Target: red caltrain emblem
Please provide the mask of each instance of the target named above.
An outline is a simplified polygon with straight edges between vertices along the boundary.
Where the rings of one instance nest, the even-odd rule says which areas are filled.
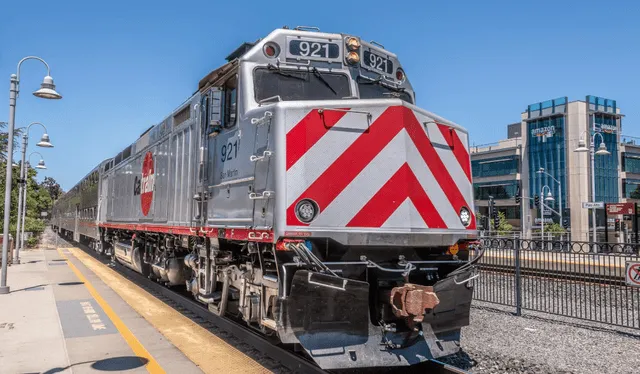
[[[155,178],[154,167],[154,163],[153,156],[151,152],[147,152],[144,159],[142,167],[141,194],[140,192],[141,200],[141,207],[143,215],[147,216],[150,210],[153,199],[154,184]]]

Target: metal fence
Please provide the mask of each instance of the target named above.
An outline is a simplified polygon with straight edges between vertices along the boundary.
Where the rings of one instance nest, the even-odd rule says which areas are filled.
[[[626,285],[625,281],[626,265],[627,261],[640,261],[639,246],[632,244],[606,243],[587,243],[560,241],[530,241],[518,239],[487,239],[482,241],[486,252],[478,263],[480,270],[479,276],[473,280],[475,300],[514,307],[514,313],[520,316],[523,310],[528,310],[593,321],[625,327],[640,329],[640,288]]]

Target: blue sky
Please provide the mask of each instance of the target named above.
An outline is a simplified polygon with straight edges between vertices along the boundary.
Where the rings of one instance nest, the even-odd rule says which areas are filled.
[[[31,95],[44,77],[44,68],[34,61],[23,64],[17,115],[18,127],[37,120],[48,126],[54,148],[42,151],[50,168],[39,175],[55,177],[66,191],[101,160],[115,155],[151,125],[159,121],[196,90],[198,80],[223,62],[226,55],[244,41],[254,41],[280,26],[315,25],[325,31],[349,33],[380,42],[398,55],[417,93],[418,105],[469,128],[472,143],[483,144],[506,137],[506,124],[518,121],[527,104],[563,96],[575,101],[589,94],[617,100],[624,113],[623,134],[640,136],[640,40],[640,2],[634,1],[375,1],[351,2],[326,0],[319,2],[283,1],[70,1],[2,1],[0,10],[0,121],[7,121],[9,77],[22,57],[33,54],[43,57],[52,66],[52,75],[64,99],[60,101],[39,100]],[[35,125],[31,131],[33,141],[42,133]]]

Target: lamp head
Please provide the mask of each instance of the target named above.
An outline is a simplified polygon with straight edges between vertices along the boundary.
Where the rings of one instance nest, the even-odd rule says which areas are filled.
[[[38,163],[36,167],[34,168],[41,169],[47,169],[47,168],[43,159],[41,159]]]
[[[37,97],[47,99],[60,99],[63,97],[55,89],[55,85],[51,76],[45,76],[41,85],[41,88],[33,93]]]
[[[45,133],[45,134],[42,135],[40,142],[39,141],[36,145],[40,147],[48,148],[52,148],[53,146],[50,142],[50,140],[49,135]]]
[[[552,195],[550,191],[549,191],[546,196],[544,200],[547,201],[553,201],[555,200]]]
[[[575,150],[575,152],[587,152],[590,150],[586,147],[586,143],[585,140],[581,138],[580,140],[579,138],[578,146]]]
[[[603,141],[599,146],[597,151],[594,153],[597,155],[610,155],[611,153],[607,150],[606,146]]]

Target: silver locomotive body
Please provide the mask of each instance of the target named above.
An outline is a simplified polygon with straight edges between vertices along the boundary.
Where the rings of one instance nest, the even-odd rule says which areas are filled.
[[[244,44],[227,58],[228,62],[200,80],[197,92],[168,117],[142,134],[137,141],[99,167],[95,198],[97,234],[85,235],[123,264],[168,285],[184,285],[216,315],[232,315],[264,333],[278,336],[283,343],[297,343],[324,369],[407,365],[457,352],[460,328],[468,323],[473,265],[469,260],[469,243],[476,235],[467,133],[462,127],[415,106],[415,95],[396,56],[378,45],[347,35],[280,28],[255,44]],[[71,192],[56,203],[54,222],[70,231],[67,221],[74,217]]]

